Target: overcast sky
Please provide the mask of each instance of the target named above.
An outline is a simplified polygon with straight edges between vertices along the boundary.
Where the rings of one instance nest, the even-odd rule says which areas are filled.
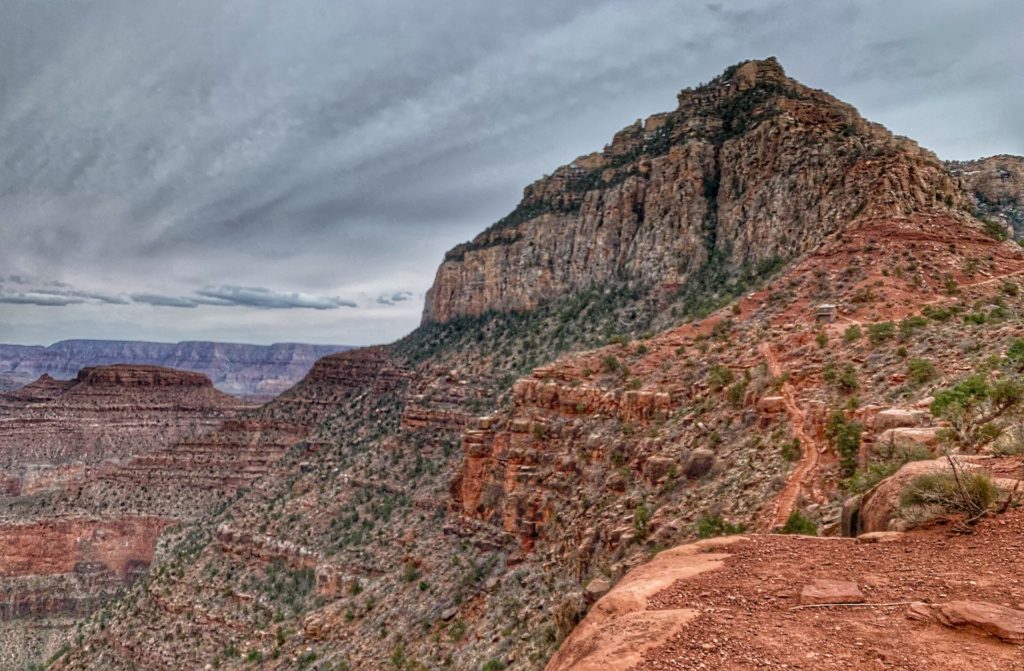
[[[418,324],[424,293],[445,250],[472,236],[513,208],[526,184],[577,156],[603,147],[615,131],[641,117],[673,108],[677,90],[706,81],[737,60],[777,56],[790,75],[855,104],[863,114],[951,159],[1024,152],[1024,3],[932,0],[917,2],[769,2],[567,1],[391,0],[1,0],[0,25],[0,342],[42,343],[75,337],[170,340],[295,341],[360,344],[393,340]]]

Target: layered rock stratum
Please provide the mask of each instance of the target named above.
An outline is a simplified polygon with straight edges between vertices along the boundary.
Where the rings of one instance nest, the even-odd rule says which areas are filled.
[[[107,496],[107,506],[64,510],[44,502],[65,496],[136,459],[181,441],[196,440],[253,406],[216,389],[205,375],[153,366],[116,365],[81,369],[73,380],[60,381],[45,375],[20,389],[0,395],[0,581],[4,595],[0,615],[0,638],[18,643],[5,644],[0,664],[17,669],[64,637],[75,619],[87,616],[143,575],[153,558],[159,535],[176,520],[168,514],[147,514]]]

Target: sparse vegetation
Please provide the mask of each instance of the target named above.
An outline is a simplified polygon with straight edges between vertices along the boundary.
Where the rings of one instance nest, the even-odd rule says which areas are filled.
[[[711,389],[716,391],[721,389],[732,383],[735,377],[732,371],[727,367],[717,363],[711,370],[709,374],[709,384]]]
[[[1015,377],[997,377],[990,381],[983,373],[975,373],[954,386],[936,393],[930,408],[933,415],[948,421],[951,426],[943,435],[965,452],[975,452],[997,439],[1011,420],[1019,415],[1024,398],[1024,382]]]
[[[848,420],[844,412],[839,409],[831,413],[826,428],[826,436],[832,443],[840,458],[840,472],[843,477],[851,477],[857,469],[857,459],[859,452],[863,430],[863,425],[858,422]]]
[[[868,325],[868,338],[872,345],[877,345],[894,337],[896,333],[896,323],[889,321],[885,322],[881,322]]]
[[[720,515],[712,515],[699,519],[697,526],[697,535],[701,538],[709,538],[723,536],[740,534],[746,530],[746,526],[733,524],[727,521]]]
[[[973,518],[982,515],[994,507],[1000,496],[1000,492],[989,475],[979,471],[967,470],[955,465],[952,473],[929,473],[918,476],[910,483],[901,495],[901,505],[905,507],[916,507],[925,509],[917,512],[917,519],[922,520],[940,514],[964,513]]]
[[[917,386],[922,385],[935,379],[937,375],[935,367],[928,359],[916,358],[908,361],[907,367],[908,367],[907,379],[910,384]]]
[[[818,527],[804,512],[795,509],[788,517],[786,522],[779,532],[782,534],[818,536]]]

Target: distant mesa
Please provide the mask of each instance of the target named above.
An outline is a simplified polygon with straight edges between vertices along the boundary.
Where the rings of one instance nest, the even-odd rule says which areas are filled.
[[[38,380],[43,374],[59,380],[74,379],[85,369],[123,365],[135,366],[135,377],[109,370],[98,374],[123,384],[196,384],[195,379],[157,374],[146,382],[140,366],[152,366],[179,371],[188,371],[206,376],[218,390],[250,400],[265,401],[276,396],[301,380],[320,357],[352,349],[345,345],[317,345],[297,343],[283,343],[264,345],[194,341],[175,343],[93,340],[66,340],[47,346],[0,345],[0,392],[13,390]]]
[[[204,374],[150,365],[134,365],[123,364],[83,368],[76,377],[77,382],[90,385],[112,385],[132,387],[213,387],[211,380]]]

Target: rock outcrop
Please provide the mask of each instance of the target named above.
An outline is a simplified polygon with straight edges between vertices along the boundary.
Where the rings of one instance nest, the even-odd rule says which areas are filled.
[[[817,246],[826,236],[859,217],[904,215],[916,210],[965,207],[967,199],[935,155],[862,119],[852,107],[787,77],[775,59],[742,63],[702,87],[681,91],[676,111],[652,116],[619,132],[602,152],[584,156],[526,188],[522,201],[512,213],[468,243],[449,251],[426,298],[424,322],[443,322],[460,315],[478,315],[488,310],[529,310],[550,298],[588,286],[627,278],[654,289],[674,288],[704,273],[749,273],[798,256]]]
[[[947,603],[937,604],[915,603],[908,609],[908,617],[917,620],[933,622],[952,628],[962,629],[993,637],[1010,644],[1024,644],[1024,611],[996,604],[972,601],[953,601]]]
[[[1005,155],[998,155],[972,161],[954,161],[948,163],[952,174],[961,180],[963,188],[967,190],[979,211],[1001,225],[1018,240],[1024,237],[1024,157]]]
[[[666,550],[628,574],[598,602],[546,666],[546,671],[697,669],[807,668],[823,671],[879,668],[1008,670],[1021,665],[1020,644],[1024,637],[1024,612],[1015,607],[1019,594],[1018,562],[1014,560],[1024,517],[1019,509],[1002,518],[983,521],[972,535],[951,535],[942,530],[918,531],[898,536],[888,543],[861,543],[846,539],[760,535],[707,540]],[[946,627],[972,632],[981,636],[950,635]],[[859,604],[853,607],[832,607],[835,603]]]

